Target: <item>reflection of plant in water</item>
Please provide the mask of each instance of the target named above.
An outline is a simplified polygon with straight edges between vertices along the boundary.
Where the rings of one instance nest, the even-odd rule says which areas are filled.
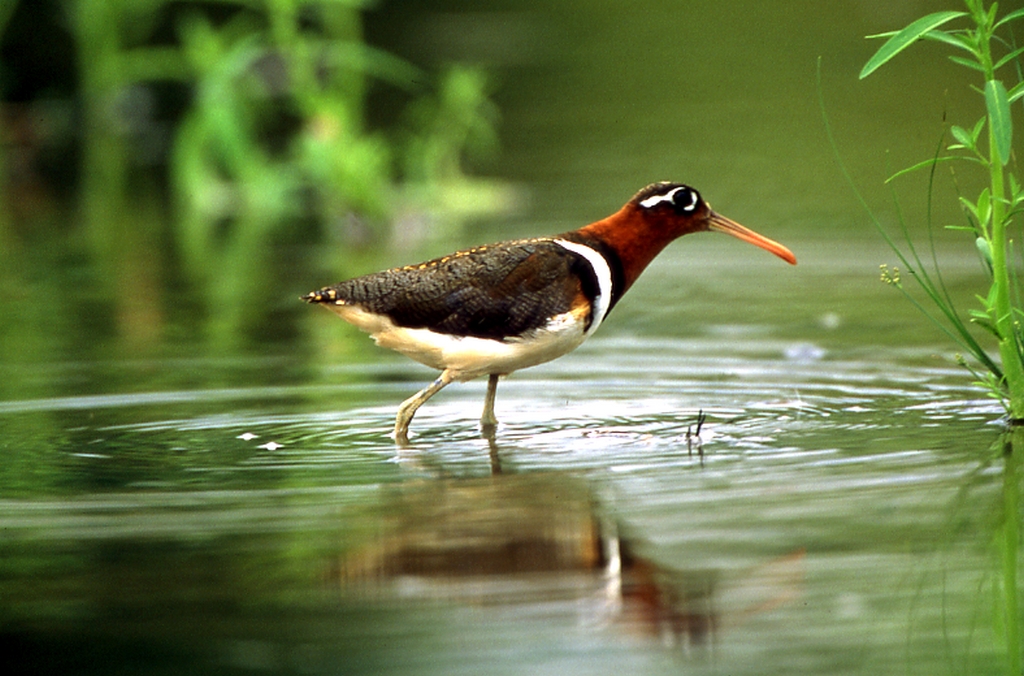
[[[306,243],[331,234],[350,246],[384,240],[400,210],[444,211],[446,193],[436,186],[466,190],[475,183],[461,172],[460,157],[493,149],[495,115],[483,74],[470,67],[452,68],[435,78],[399,58],[363,43],[360,12],[369,4],[366,0],[227,0],[213,2],[74,0],[67,5],[77,52],[78,94],[82,103],[81,212],[86,240],[108,291],[125,317],[151,315],[144,325],[159,324],[159,295],[180,264],[185,281],[203,291],[218,336],[229,338],[262,320],[248,298],[274,293],[274,251],[300,238]],[[410,104],[404,133],[371,129],[366,118],[366,95],[373,81],[405,91]],[[176,218],[166,233],[160,207],[166,178]],[[18,4],[8,2],[0,12],[0,32]],[[177,257],[159,253],[166,243],[173,243]]]
[[[942,530],[936,534],[932,555],[941,561],[915,570],[918,580],[908,619],[911,631],[907,638],[908,656],[916,639],[915,629],[941,620],[944,647],[950,666],[958,666],[961,673],[986,672],[1001,662],[1004,674],[1018,676],[1021,672],[1021,648],[1019,590],[1017,585],[1020,556],[1020,479],[1019,466],[1024,449],[1024,429],[1015,428],[1000,435],[977,466],[960,480],[957,492],[949,506]],[[923,601],[929,594],[941,597],[941,619],[928,618]],[[956,597],[972,599],[973,611],[966,618],[951,611]],[[965,559],[972,559],[980,554],[988,561],[976,568],[964,564]]]
[[[1018,465],[1024,452],[1024,431],[1016,429],[1006,435],[1002,441],[1003,473],[1001,522],[995,534],[995,548],[998,553],[999,562],[994,582],[995,600],[995,621],[997,632],[1004,636],[1007,649],[1007,673],[1016,675],[1022,673],[1019,592],[1017,581],[1020,556],[1020,506],[1019,502],[1020,482]]]

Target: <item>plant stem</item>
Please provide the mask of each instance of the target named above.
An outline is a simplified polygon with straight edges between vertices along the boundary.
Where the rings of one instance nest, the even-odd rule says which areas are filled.
[[[999,350],[1010,401],[1010,414],[1013,419],[1024,419],[1024,369],[1021,365],[1015,323],[1012,310],[1009,291],[1010,282],[1006,254],[1006,237],[1005,192],[1003,168],[996,156],[995,141],[990,133],[990,170],[991,190],[993,198],[991,232],[991,244],[995,298],[996,324],[999,334]]]
[[[1007,234],[1006,193],[1004,169],[997,147],[996,133],[993,120],[989,119],[988,130],[989,144],[988,163],[992,206],[990,227],[987,234],[992,255],[995,321],[999,336],[999,348],[1006,388],[1008,393],[1011,419],[1024,419],[1024,368],[1021,363],[1017,334],[1010,296],[1010,277],[1007,262]],[[977,7],[973,14],[978,27],[977,39],[979,59],[987,82],[995,80],[995,76],[991,54],[992,23],[983,7]]]

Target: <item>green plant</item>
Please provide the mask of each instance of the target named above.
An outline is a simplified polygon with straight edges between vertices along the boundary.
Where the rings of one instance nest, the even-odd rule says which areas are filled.
[[[1016,48],[1012,38],[996,34],[1014,21],[1024,17],[1024,9],[998,17],[996,2],[987,8],[983,0],[964,0],[968,11],[940,11],[917,20],[899,31],[870,37],[889,38],[864,66],[859,76],[863,79],[920,39],[941,42],[959,51],[948,58],[980,74],[983,85],[978,91],[985,100],[985,115],[969,128],[954,125],[949,129],[954,141],[945,148],[951,154],[943,154],[941,146],[934,157],[895,174],[889,181],[909,171],[931,168],[929,199],[937,163],[959,158],[984,170],[988,183],[975,200],[959,197],[968,226],[950,226],[970,231],[990,277],[990,287],[984,295],[979,294],[980,309],[969,310],[970,322],[990,332],[997,340],[999,360],[993,359],[970,330],[955,307],[935,264],[930,275],[903,226],[907,254],[891,239],[875,218],[874,222],[906,268],[942,315],[937,318],[921,305],[917,305],[988,371],[980,379],[1003,403],[1012,421],[1024,421],[1024,287],[1016,270],[1022,253],[1014,244],[1010,229],[1013,217],[1024,206],[1024,191],[1011,170],[1013,131],[1011,104],[1024,96],[1024,82],[1008,89],[999,75],[1015,65],[1024,48]],[[902,289],[899,277],[883,269],[883,279]],[[953,22],[966,19],[967,27],[943,28]]]
[[[77,49],[82,117],[81,213],[87,242],[121,317],[137,316],[132,298],[159,309],[160,277],[180,277],[203,295],[217,343],[260,332],[266,308],[248,300],[255,295],[272,295],[281,283],[267,273],[278,268],[274,252],[321,237],[354,245],[385,241],[400,213],[433,210],[457,224],[459,212],[437,197],[454,177],[455,188],[488,184],[458,172],[459,160],[493,137],[494,114],[482,72],[470,67],[453,68],[435,78],[401,59],[365,43],[361,16],[373,0],[68,0],[67,5]],[[367,91],[379,82],[400,90],[408,101],[407,131],[373,128],[367,118]],[[134,164],[135,128],[158,131],[169,147],[145,167]],[[0,4],[0,32],[9,16],[11,4]],[[168,241],[175,245],[173,256],[156,255]],[[331,260],[352,260],[332,249]],[[170,219],[158,210],[172,206]]]

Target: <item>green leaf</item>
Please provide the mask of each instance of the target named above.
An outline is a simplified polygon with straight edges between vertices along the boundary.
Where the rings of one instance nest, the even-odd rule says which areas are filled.
[[[953,55],[948,56],[948,59],[957,64],[977,71],[984,72],[984,68],[974,60],[969,59]]]
[[[860,79],[865,78],[924,35],[949,21],[966,15],[966,12],[952,11],[947,11],[930,14],[915,21],[891,37],[867,62],[859,75]]]
[[[971,322],[986,330],[987,331],[997,338],[1001,337],[1000,336],[999,332],[995,325],[989,320],[983,317],[972,317]]]
[[[997,63],[993,66],[993,70],[997,70],[1017,57],[1024,52],[1024,47],[1015,50],[1004,57]]]
[[[1011,103],[1024,96],[1024,81],[1011,89],[1008,94],[1008,101]]]
[[[973,159],[966,157],[942,156],[933,158],[919,162],[911,166],[898,171],[885,179],[884,183],[888,184],[897,178],[916,171],[934,166],[940,162],[944,162],[959,159]]]
[[[966,148],[970,149],[974,149],[975,145],[975,140],[967,130],[957,125],[953,125],[950,130],[955,139]]]
[[[957,33],[944,31],[933,30],[923,35],[922,38],[945,43],[972,53],[976,52],[975,51],[973,44],[963,36]]]
[[[983,128],[987,118],[983,116],[977,122],[972,130],[971,134],[974,141],[974,145],[977,146],[977,141]]]
[[[1002,82],[998,80],[988,80],[985,86],[985,94],[986,106],[990,123],[990,132],[994,139],[1000,163],[1005,166],[1009,161],[1012,143],[1012,123],[1007,92]]]
[[[983,226],[988,223],[991,217],[991,200],[989,188],[985,188],[980,194],[977,201],[975,213],[979,221]],[[988,249],[987,257],[991,263],[991,251],[986,240],[985,245]],[[982,245],[978,244],[979,248]]]
[[[978,210],[975,204],[966,198],[962,197],[958,198],[960,202],[962,207],[966,209],[976,220],[980,220]]]
[[[1011,199],[1013,206],[1015,206],[1023,201],[1024,201],[1024,192],[1021,191],[1021,186],[1013,174],[1009,174],[1009,179],[1011,190]]]
[[[989,289],[989,293],[984,302],[986,308],[990,314],[996,309],[996,300],[998,293],[998,285],[992,284]],[[998,319],[996,316],[992,318]]]
[[[1024,17],[1024,9],[1019,9],[1008,14],[998,21],[995,25],[993,29],[995,29],[1008,22],[1015,20],[1019,18]]]

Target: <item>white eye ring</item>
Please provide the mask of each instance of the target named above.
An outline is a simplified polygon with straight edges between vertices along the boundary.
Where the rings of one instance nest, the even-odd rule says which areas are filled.
[[[695,210],[698,200],[696,192],[683,186],[680,186],[664,194],[654,195],[640,202],[639,205],[644,208],[649,209],[663,202],[673,203],[675,194],[682,190],[687,190],[691,196],[691,203],[683,208],[684,211],[691,212]]]

